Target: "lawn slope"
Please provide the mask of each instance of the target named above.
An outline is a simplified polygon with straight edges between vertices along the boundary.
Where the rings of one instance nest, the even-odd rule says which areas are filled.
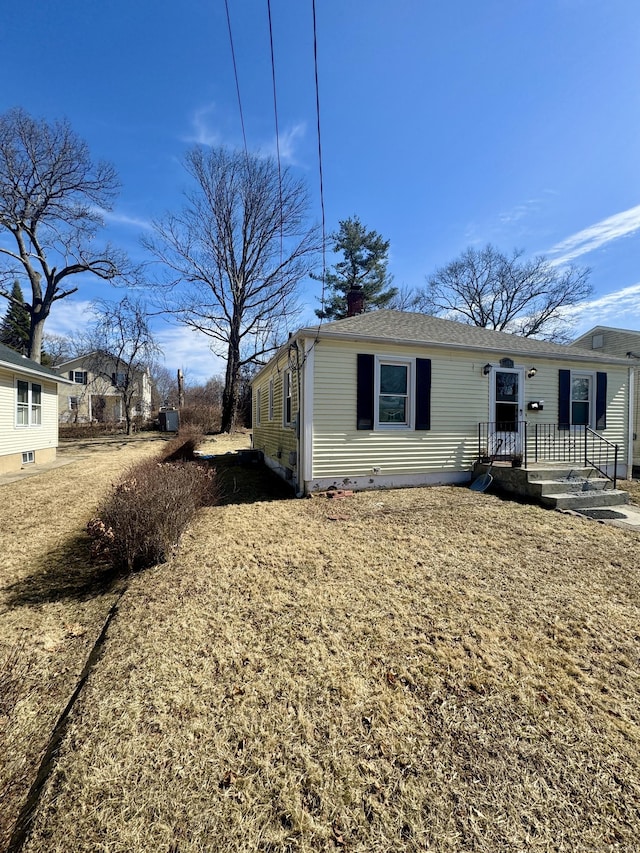
[[[174,560],[133,578],[109,630],[103,656],[79,698],[25,849],[31,853],[62,851],[328,851],[629,851],[636,850],[640,811],[639,536],[633,532],[460,489],[445,487],[359,494],[346,500],[258,501],[206,509],[184,537]]]

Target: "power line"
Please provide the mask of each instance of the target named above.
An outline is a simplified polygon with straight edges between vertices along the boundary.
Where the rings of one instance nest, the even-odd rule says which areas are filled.
[[[316,7],[315,0],[312,0],[314,61],[316,104],[317,128],[318,150],[319,178],[319,185],[321,209],[322,247],[322,289],[321,300],[322,310],[324,314],[325,298],[326,260],[326,227],[324,197],[323,176],[323,167],[321,133],[320,106],[318,71],[317,30]],[[320,326],[322,323],[322,316],[320,319]]]
[[[228,0],[225,0],[225,5],[231,51],[236,88],[240,117],[243,139],[245,155],[248,164],[249,158],[242,105],[240,91],[235,53],[232,32],[229,10]]]
[[[275,66],[272,23],[271,4],[271,0],[267,0],[269,31],[271,62],[274,111],[276,138],[276,147],[278,174],[279,196],[280,222],[280,263],[282,266],[283,252],[283,213],[282,180],[281,163],[279,139],[279,130]]]

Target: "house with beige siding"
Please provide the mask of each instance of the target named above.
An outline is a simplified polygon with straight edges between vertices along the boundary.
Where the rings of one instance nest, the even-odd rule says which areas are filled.
[[[359,489],[467,482],[477,458],[496,455],[502,460],[521,457],[530,460],[568,458],[567,453],[580,454],[585,440],[607,449],[606,466],[616,468],[616,476],[626,476],[630,450],[630,389],[635,369],[627,358],[526,338],[415,313],[381,310],[298,330],[253,379],[253,446],[263,452],[266,464],[291,483],[299,495],[331,487]]]
[[[53,371],[1,344],[0,345],[0,474],[16,471],[27,465],[42,464],[55,460],[58,441],[58,386],[68,384]]]
[[[570,346],[597,353],[605,353],[627,359],[634,367],[634,382],[631,391],[633,458],[633,465],[640,468],[640,331],[623,329],[599,325],[591,329],[575,340]]]
[[[151,413],[151,383],[149,371],[145,368],[133,368],[126,361],[108,353],[92,352],[67,361],[57,366],[55,370],[72,384],[61,387],[58,400],[60,421],[66,423],[80,423],[93,421],[118,423],[125,419],[125,395],[131,402],[131,413],[148,418]]]

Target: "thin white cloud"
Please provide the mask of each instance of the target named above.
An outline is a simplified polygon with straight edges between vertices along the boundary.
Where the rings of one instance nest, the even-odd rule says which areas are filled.
[[[100,209],[100,213],[108,223],[126,225],[145,230],[151,230],[152,226],[151,222],[147,220],[112,211],[107,211]]]
[[[279,148],[280,158],[283,163],[294,165],[298,165],[296,158],[296,150],[299,143],[304,137],[306,132],[306,124],[303,122],[299,122],[278,135],[278,147],[275,140],[264,149],[269,156],[276,156]]]
[[[92,301],[88,300],[76,300],[67,298],[57,301],[46,323],[45,334],[53,334],[63,336],[72,340],[80,334],[85,332],[87,327],[96,319]]]
[[[541,199],[534,198],[526,201],[516,206],[510,210],[499,214],[499,219],[502,225],[507,225],[512,224],[521,220],[533,211],[539,210],[541,205]]]
[[[574,259],[597,249],[614,240],[629,236],[640,230],[640,205],[604,219],[556,244],[546,253],[551,256],[555,255],[559,256],[551,259],[551,263],[558,265],[569,262]]]
[[[164,357],[163,361],[169,370],[176,371],[179,367],[185,375],[185,379],[188,385],[201,384],[213,377],[224,373],[226,362],[210,350],[210,341],[206,335],[184,326],[175,326],[164,326],[155,333],[156,341],[163,351]]]
[[[215,104],[211,103],[196,110],[191,117],[191,132],[185,137],[185,141],[202,145],[211,146],[219,145],[221,141],[220,132],[212,127],[212,117],[216,110]]]
[[[640,328],[640,282],[612,292],[580,304],[573,309],[571,313],[576,323],[576,328],[580,330],[576,334],[581,334],[596,325],[606,325],[628,329],[634,326]]]

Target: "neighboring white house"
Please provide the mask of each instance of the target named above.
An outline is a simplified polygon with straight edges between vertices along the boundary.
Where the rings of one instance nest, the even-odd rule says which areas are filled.
[[[633,466],[640,466],[640,331],[622,329],[605,326],[596,326],[572,342],[571,346],[599,353],[604,353],[627,358],[635,368],[635,379],[631,395],[633,442]]]
[[[44,367],[0,343],[0,473],[7,473],[18,470],[24,465],[45,463],[55,460],[58,441],[58,388],[69,384],[51,369]]]
[[[118,363],[117,358],[106,353],[93,352],[67,361],[55,367],[58,374],[71,382],[73,386],[66,386],[60,390],[59,403],[59,416],[61,422],[118,422],[124,420],[125,414],[123,397],[121,389],[123,385],[122,365]],[[149,372],[145,370],[135,370],[132,375],[133,413],[148,418],[151,413],[151,384]]]
[[[266,463],[293,485],[299,495],[332,486],[360,489],[469,481],[475,459],[500,449],[503,456],[527,454],[530,461],[552,458],[587,435],[606,446],[617,445],[617,475],[625,477],[630,456],[629,409],[633,368],[628,359],[489,330],[416,313],[379,310],[297,331],[253,379],[253,445],[263,451]]]

